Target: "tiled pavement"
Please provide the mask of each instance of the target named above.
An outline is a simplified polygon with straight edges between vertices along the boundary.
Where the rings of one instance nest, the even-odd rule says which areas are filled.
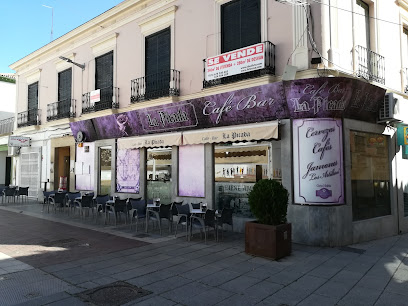
[[[153,293],[127,303],[126,305],[341,305],[408,305],[408,235],[402,235],[351,246],[347,248],[329,248],[311,247],[294,244],[292,255],[278,262],[250,256],[244,253],[243,235],[237,234],[225,235],[223,241],[216,243],[210,239],[206,245],[197,234],[190,243],[183,238],[175,239],[172,235],[160,237],[155,234],[143,238],[123,226],[117,228],[96,225],[90,220],[81,220],[61,214],[54,215],[41,212],[41,204],[0,206],[0,305],[89,305],[79,298],[78,294],[92,288],[121,281],[140,287]]]

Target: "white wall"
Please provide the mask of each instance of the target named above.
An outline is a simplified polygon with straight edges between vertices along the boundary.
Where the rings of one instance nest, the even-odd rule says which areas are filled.
[[[10,112],[14,113],[15,111],[16,97],[16,84],[7,82],[0,81],[0,112]]]

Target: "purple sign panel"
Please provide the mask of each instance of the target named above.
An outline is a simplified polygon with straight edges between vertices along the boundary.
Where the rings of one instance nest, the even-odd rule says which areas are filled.
[[[179,196],[201,197],[205,197],[205,176],[204,145],[191,145],[187,146],[179,146]]]
[[[295,203],[304,204],[318,204],[322,205],[335,204],[344,204],[344,185],[343,166],[342,125],[341,119],[321,118],[323,119],[298,119],[293,121],[293,147],[294,169],[294,193]]]
[[[147,108],[70,123],[74,137],[80,131],[85,133],[87,141],[160,133],[164,131],[199,129],[250,123],[268,121],[286,118],[349,118],[362,120],[370,122],[376,122],[379,108],[384,98],[385,90],[376,86],[355,79],[339,77],[335,78],[318,78],[290,81],[276,82],[260,86],[233,91],[190,100]]]
[[[133,193],[139,193],[140,189],[140,153],[139,149],[118,149],[116,163],[117,163],[116,170],[116,192]]]

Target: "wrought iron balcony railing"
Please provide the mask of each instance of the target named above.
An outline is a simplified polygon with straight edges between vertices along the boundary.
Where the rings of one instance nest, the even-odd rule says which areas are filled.
[[[27,111],[18,113],[17,116],[17,127],[22,127],[36,125],[40,125],[41,123],[41,110],[39,109],[30,109]]]
[[[235,75],[225,77],[212,80],[205,80],[206,70],[206,59],[203,60],[204,69],[203,70],[204,74],[203,83],[203,88],[206,88],[222,84],[226,84],[235,82],[247,79],[259,77],[265,75],[275,75],[275,45],[269,41],[265,41],[265,51],[264,55],[265,59],[265,67],[261,69],[256,70]]]
[[[71,118],[75,117],[75,99],[67,99],[52,103],[47,105],[47,121],[55,120],[65,118]]]
[[[7,134],[8,134],[12,133],[14,126],[14,117],[9,117],[11,118],[5,118],[7,119],[0,120],[0,135]]]
[[[146,100],[154,99],[162,97],[171,96],[180,96],[180,71],[172,69],[170,70],[165,70],[158,73],[135,79],[131,81],[131,102],[133,103]]]
[[[115,109],[119,108],[119,88],[110,86],[111,87],[100,88],[100,102],[91,103],[90,98],[90,92],[86,93],[82,95],[82,114],[94,112],[107,109]]]
[[[385,84],[385,58],[382,56],[362,46],[355,46],[356,69],[357,75],[366,79],[370,81],[374,81],[380,83]]]

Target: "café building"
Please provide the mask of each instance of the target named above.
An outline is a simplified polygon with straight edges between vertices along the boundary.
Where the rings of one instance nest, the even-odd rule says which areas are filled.
[[[151,107],[135,109],[130,111],[69,123],[76,142],[75,181],[77,190],[93,190],[100,194],[110,194],[125,197],[159,198],[162,203],[181,201],[192,203],[202,202],[215,209],[234,207],[234,230],[243,231],[245,222],[253,217],[248,206],[248,193],[258,179],[272,179],[280,181],[289,191],[288,221],[292,223],[292,241],[313,245],[338,246],[398,234],[397,191],[393,183],[393,162],[397,149],[393,128],[378,122],[378,112],[384,101],[385,90],[360,80],[346,77],[320,77],[316,78],[283,81]]]

